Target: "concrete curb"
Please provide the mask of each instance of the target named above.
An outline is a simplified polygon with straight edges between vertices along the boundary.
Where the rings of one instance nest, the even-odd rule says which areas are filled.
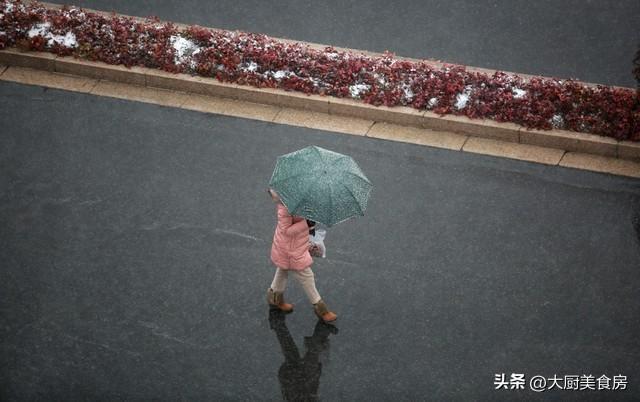
[[[44,52],[22,52],[15,48],[8,48],[0,51],[0,64],[8,66],[17,66],[116,82],[231,99],[356,118],[378,122],[457,133],[484,138],[558,149],[567,151],[640,161],[640,143],[625,141],[618,141],[612,138],[589,134],[558,130],[529,130],[512,123],[501,123],[489,120],[476,120],[461,116],[447,115],[443,116],[427,111],[421,111],[408,107],[393,107],[375,106],[354,100],[316,95],[308,95],[281,90],[255,87],[220,82],[214,79],[182,74],[174,74],[149,68],[116,66],[98,62],[79,60],[72,57],[63,57]]]

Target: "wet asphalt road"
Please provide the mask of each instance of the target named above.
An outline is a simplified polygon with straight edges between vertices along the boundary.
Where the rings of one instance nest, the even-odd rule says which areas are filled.
[[[635,87],[636,83],[631,73],[633,56],[640,45],[640,3],[636,0],[536,0],[472,0],[426,1],[406,0],[390,2],[382,0],[336,1],[285,0],[274,2],[255,0],[220,0],[213,2],[198,0],[171,1],[167,0],[78,0],[71,2],[53,0],[54,3],[68,4],[144,17],[155,15],[166,20],[234,30],[262,33],[274,36],[338,46],[382,52],[387,49],[401,56],[436,59],[447,62],[515,72],[576,79],[603,84]]]
[[[302,392],[294,373],[324,400],[631,400],[640,394],[640,304],[640,180],[214,115],[10,83],[0,82],[0,361],[0,400],[280,400],[284,392]],[[287,296],[297,307],[288,317],[269,316],[264,294],[274,272],[268,258],[276,210],[264,191],[277,156],[313,144],[354,156],[375,186],[366,216],[334,227],[327,234],[328,258],[314,263],[319,293],[340,316],[337,334],[318,324],[298,285],[292,282]],[[494,376],[500,373],[533,375],[627,375],[626,391],[546,391],[494,390]]]

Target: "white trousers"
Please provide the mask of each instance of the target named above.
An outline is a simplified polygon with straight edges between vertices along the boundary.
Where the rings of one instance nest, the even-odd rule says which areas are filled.
[[[301,285],[305,293],[312,304],[316,304],[321,298],[316,288],[314,274],[310,267],[304,269],[299,271],[293,270],[282,269],[278,267],[271,285],[271,289],[275,292],[284,292],[286,288],[289,273],[294,276]]]

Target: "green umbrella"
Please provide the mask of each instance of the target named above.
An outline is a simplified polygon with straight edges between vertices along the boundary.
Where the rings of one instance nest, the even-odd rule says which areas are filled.
[[[315,146],[310,146],[300,150],[278,157],[275,168],[269,183],[270,188],[274,189],[291,214],[303,217],[323,224],[329,227],[358,215],[363,216],[372,187],[371,183],[351,157]]]

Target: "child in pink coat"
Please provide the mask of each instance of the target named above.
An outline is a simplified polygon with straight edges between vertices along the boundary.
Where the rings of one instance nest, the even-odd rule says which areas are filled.
[[[276,267],[276,272],[271,286],[266,293],[269,305],[282,311],[290,313],[293,309],[293,304],[285,303],[283,295],[286,288],[288,277],[291,273],[302,286],[316,313],[324,322],[331,322],[337,320],[337,315],[329,310],[316,289],[314,275],[311,267],[313,260],[309,252],[309,231],[314,228],[314,223],[310,226],[305,218],[291,215],[274,190],[270,189],[268,191],[277,206],[277,224],[273,239],[271,251],[271,260]]]

